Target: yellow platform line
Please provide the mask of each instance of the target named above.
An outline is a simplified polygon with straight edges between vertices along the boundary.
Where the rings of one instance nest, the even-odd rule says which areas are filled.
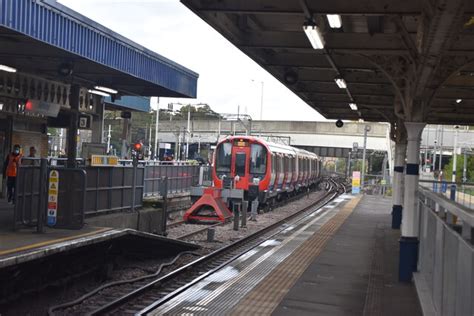
[[[307,240],[302,244],[288,257],[280,264],[256,286],[254,290],[247,294],[236,306],[232,311],[232,315],[270,315],[277,306],[303,273],[321,252],[328,241],[338,230],[355,208],[362,197],[359,196],[354,198],[341,207],[338,213],[326,223]]]
[[[24,246],[8,250],[0,251],[0,256],[1,256],[17,252],[19,252],[41,247],[65,241],[76,239],[89,236],[110,230],[112,230],[112,228],[102,228],[95,231],[87,233],[72,236],[55,239],[37,243]]]

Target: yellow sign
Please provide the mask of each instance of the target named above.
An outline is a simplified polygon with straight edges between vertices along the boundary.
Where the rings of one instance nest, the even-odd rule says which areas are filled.
[[[58,178],[59,174],[58,171],[54,170],[53,169],[50,173],[49,177],[51,178],[49,179],[54,178]]]
[[[355,186],[360,186],[360,179],[352,179],[352,185]]]
[[[118,157],[114,156],[98,155],[91,155],[91,166],[114,166],[118,165]]]
[[[58,192],[59,191],[50,189],[48,192],[49,195],[56,195],[57,197]]]

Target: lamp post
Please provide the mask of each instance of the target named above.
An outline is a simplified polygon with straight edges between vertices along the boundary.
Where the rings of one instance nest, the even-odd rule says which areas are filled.
[[[367,134],[369,130],[370,132],[370,127],[369,125],[365,125],[364,128],[364,137],[363,154],[362,161],[361,180],[361,186],[360,184],[361,191],[362,191],[364,187],[365,175],[365,166],[366,154],[367,138]]]
[[[158,137],[159,119],[159,99],[158,97],[157,101],[156,118],[155,125],[155,129],[154,148],[154,160],[159,159],[159,155],[158,150],[159,150]]]

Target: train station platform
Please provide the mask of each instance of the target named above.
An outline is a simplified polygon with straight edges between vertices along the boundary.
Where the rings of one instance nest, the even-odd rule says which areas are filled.
[[[127,249],[128,248],[137,250],[142,248],[145,249],[149,248],[158,250],[164,253],[170,252],[173,253],[197,248],[196,246],[183,242],[159,236],[130,229],[115,229],[103,227],[86,227],[79,230],[72,230],[45,228],[45,232],[40,234],[36,233],[34,229],[23,229],[19,231],[0,231],[0,274],[3,269],[26,263],[34,264],[34,262],[56,255],[66,256],[70,253],[86,252],[90,249],[106,249],[112,245],[117,248]]]
[[[152,315],[172,314],[201,315],[338,315],[421,315],[421,310],[414,285],[398,283],[398,248],[399,231],[391,230],[391,200],[378,196],[357,196],[344,195],[307,218],[287,228],[278,235],[246,253],[215,273],[203,279],[198,283],[152,311]]]

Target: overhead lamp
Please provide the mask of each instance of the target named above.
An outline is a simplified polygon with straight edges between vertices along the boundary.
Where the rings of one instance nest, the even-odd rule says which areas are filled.
[[[338,77],[334,79],[339,88],[343,89],[347,88],[347,85],[344,79],[340,77]]]
[[[102,91],[96,90],[91,90],[93,89],[87,91],[89,92],[89,93],[98,95],[106,97],[110,97],[110,94],[107,93]]]
[[[118,92],[117,90],[110,88],[102,86],[96,86],[93,88],[99,90],[112,94],[117,94]]]
[[[349,103],[349,105],[351,109],[351,110],[356,111],[358,110],[358,108],[356,104],[357,103]]]
[[[312,23],[306,23],[303,25],[303,29],[311,44],[314,49],[323,49],[324,47],[324,39],[320,31],[319,27],[315,24],[311,22]]]
[[[330,27],[333,28],[340,28],[342,27],[342,23],[341,16],[337,14],[328,14],[327,17],[329,24]]]
[[[458,104],[462,102],[462,99],[456,99],[456,103]]]
[[[10,72],[13,73],[17,72],[17,68],[16,70],[15,68],[0,64],[0,71]]]

